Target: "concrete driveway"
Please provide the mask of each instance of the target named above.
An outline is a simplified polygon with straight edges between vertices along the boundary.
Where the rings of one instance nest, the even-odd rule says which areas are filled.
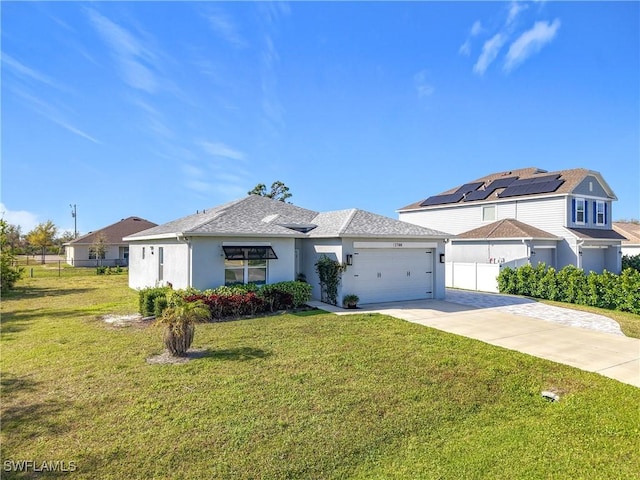
[[[380,313],[517,351],[603,375],[640,388],[640,340],[623,336],[617,323],[605,317],[547,305],[519,297],[452,290],[447,290],[447,301],[425,300],[364,305],[356,310],[346,310],[318,302],[311,303],[318,308],[341,315],[359,313]]]

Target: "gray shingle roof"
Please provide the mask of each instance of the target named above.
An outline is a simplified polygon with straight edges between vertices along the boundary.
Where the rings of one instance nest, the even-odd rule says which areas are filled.
[[[250,195],[239,200],[233,201],[208,210],[181,218],[130,236],[130,240],[149,238],[159,238],[178,235],[219,236],[274,236],[299,238],[310,237],[432,237],[447,238],[448,234],[357,209],[341,210],[321,213],[257,195]]]

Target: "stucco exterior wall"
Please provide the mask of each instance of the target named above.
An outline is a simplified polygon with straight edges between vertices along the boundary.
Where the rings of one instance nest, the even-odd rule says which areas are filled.
[[[189,252],[188,244],[172,240],[163,240],[162,242],[156,241],[143,241],[131,243],[129,249],[129,287],[139,289],[148,287],[163,286],[170,282],[177,289],[188,287],[188,280],[186,264]],[[162,273],[160,267],[160,248],[162,248],[163,256]]]
[[[85,245],[79,244],[77,245],[70,245],[66,247],[66,262],[70,265],[78,267],[92,267],[99,264],[96,259],[89,259],[89,252],[93,245]],[[120,257],[120,248],[126,245],[106,245],[105,258],[103,259],[101,264],[107,266],[113,266],[117,264],[117,260],[121,260],[124,265],[124,259]]]
[[[237,237],[195,237],[191,239],[192,261],[191,286],[201,290],[218,287],[225,284],[224,269],[225,256],[224,256],[223,245],[270,245],[278,258],[273,260],[268,260],[267,275],[267,284],[285,281],[295,280],[295,240],[291,238],[282,238],[256,239]]]

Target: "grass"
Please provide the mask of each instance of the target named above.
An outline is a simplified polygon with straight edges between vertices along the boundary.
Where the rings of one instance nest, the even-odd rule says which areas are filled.
[[[197,326],[194,347],[202,352],[188,363],[180,365],[150,365],[145,359],[162,351],[159,330],[152,327],[110,327],[97,317],[105,314],[135,312],[137,295],[126,287],[126,276],[35,277],[23,280],[18,291],[2,298],[2,445],[1,460],[72,461],[78,466],[72,478],[268,478],[425,478],[637,478],[640,389],[607,378],[381,315],[338,316],[316,311]],[[541,390],[555,389],[562,394],[561,402],[549,403],[540,397]],[[33,478],[34,474],[3,471],[3,478]]]

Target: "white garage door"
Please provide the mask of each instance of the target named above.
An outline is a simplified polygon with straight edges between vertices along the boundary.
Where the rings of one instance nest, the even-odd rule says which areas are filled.
[[[422,299],[433,298],[433,249],[362,249],[354,251],[353,264],[349,272],[353,274],[353,284],[362,304],[371,303]]]

